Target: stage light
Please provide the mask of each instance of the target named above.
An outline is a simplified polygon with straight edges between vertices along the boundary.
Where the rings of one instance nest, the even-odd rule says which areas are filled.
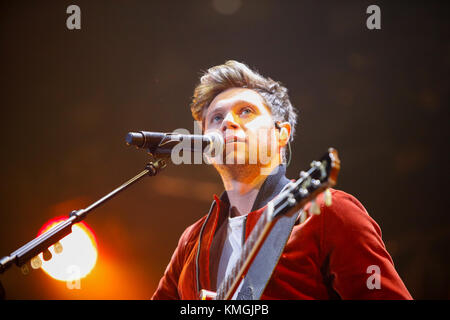
[[[97,249],[97,244],[95,236],[93,232],[84,221],[72,226],[72,233],[63,238],[57,243],[49,248],[49,252],[46,252],[45,256],[41,253],[39,256],[42,262],[41,269],[54,279],[62,281],[71,281],[80,279],[88,275],[94,267],[96,263],[98,254]],[[68,218],[65,217],[53,219],[46,223],[41,229],[38,234],[39,235],[50,229],[50,228]]]

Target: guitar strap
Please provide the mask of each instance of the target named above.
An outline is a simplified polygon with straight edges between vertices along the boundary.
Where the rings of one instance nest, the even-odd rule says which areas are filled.
[[[282,215],[276,222],[256,256],[247,273],[244,279],[240,290],[237,296],[236,300],[259,300],[272,275],[287,242],[299,213],[300,212],[290,215]],[[282,190],[290,181],[283,175],[276,187],[276,194],[280,193]],[[260,203],[257,198],[255,204]],[[258,196],[264,196],[264,194],[259,194]],[[256,208],[251,209],[255,210]]]
[[[293,227],[298,216],[298,213],[288,216],[285,215],[279,218],[267,237],[263,245],[254,260],[248,272],[243,281],[243,284],[237,296],[237,300],[259,300],[277,264],[283,250],[292,231]]]

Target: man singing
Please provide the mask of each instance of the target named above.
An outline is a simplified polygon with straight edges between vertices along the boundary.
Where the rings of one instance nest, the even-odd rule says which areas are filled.
[[[219,199],[215,194],[210,212],[184,231],[152,299],[198,299],[201,289],[216,291],[241,254],[243,245],[267,205],[290,181],[285,176],[286,168],[284,164],[289,143],[293,141],[297,116],[288,96],[287,89],[272,79],[264,77],[244,64],[234,61],[228,61],[224,64],[210,68],[201,78],[199,84],[195,89],[191,109],[194,119],[201,122],[204,133],[219,132],[225,141],[225,151],[222,156],[211,161],[221,177],[225,190]],[[393,262],[382,241],[380,228],[356,198],[342,191],[331,189],[332,205],[326,207],[322,195],[316,200],[321,213],[316,215],[305,207],[306,219],[297,219],[277,264],[260,299],[413,299],[394,268]]]

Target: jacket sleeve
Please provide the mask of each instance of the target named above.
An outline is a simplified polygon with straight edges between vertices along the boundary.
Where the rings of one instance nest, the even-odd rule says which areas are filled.
[[[177,300],[181,299],[179,295],[178,288],[178,280],[184,265],[185,258],[187,247],[188,240],[192,229],[193,225],[185,230],[179,240],[176,248],[172,255],[171,259],[165,270],[163,277],[160,279],[159,284],[151,299],[154,300]]]
[[[381,231],[376,222],[372,219],[359,201],[351,195],[341,191],[333,190],[333,204],[329,207],[324,207],[322,202],[323,215],[322,222],[321,250],[331,286],[336,293],[343,299],[397,299],[413,299],[396,271],[391,257],[387,251],[381,237]]]

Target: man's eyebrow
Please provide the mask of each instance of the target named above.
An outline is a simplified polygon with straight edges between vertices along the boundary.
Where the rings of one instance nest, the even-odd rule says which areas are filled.
[[[219,112],[221,112],[224,108],[225,110],[225,106],[221,106],[217,107],[212,108],[214,109],[209,109],[209,115]]]
[[[233,106],[237,105],[241,105],[246,104],[252,106],[256,105],[255,104],[247,100],[235,100],[231,102],[225,102],[225,105],[219,104],[219,106],[214,108],[210,113],[213,113],[220,112],[227,107],[228,104],[232,103]]]

